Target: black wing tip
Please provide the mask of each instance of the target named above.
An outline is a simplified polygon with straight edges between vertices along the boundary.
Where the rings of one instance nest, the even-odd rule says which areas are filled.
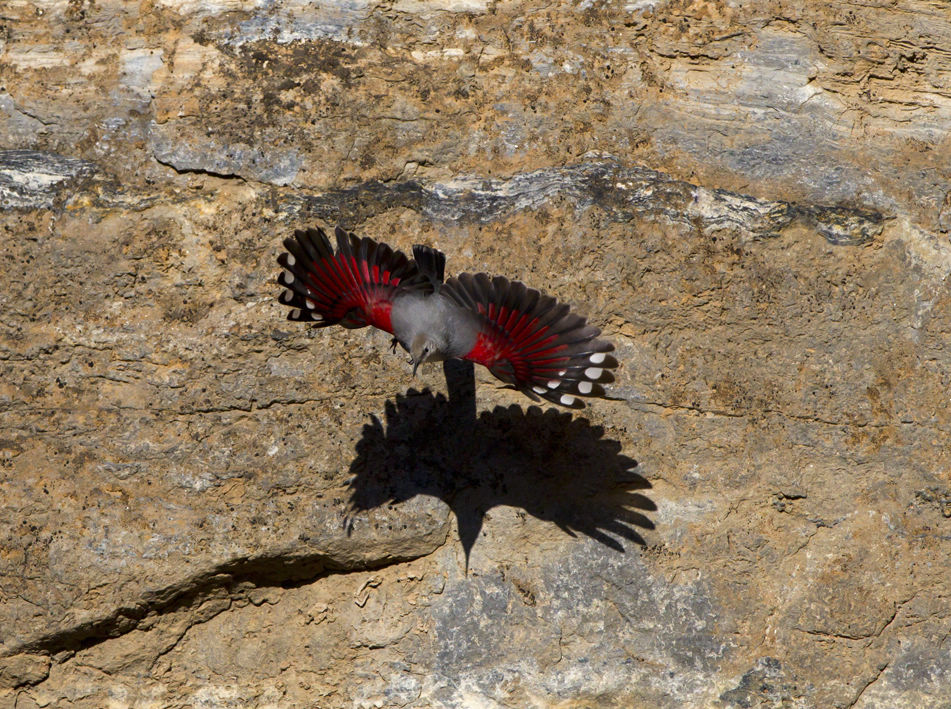
[[[576,410],[585,409],[585,402],[579,395],[561,391],[551,391],[546,395],[542,395],[543,398],[562,407]]]
[[[560,366],[550,364],[534,374],[530,388],[534,393],[557,404],[571,408],[579,408],[574,401],[580,397],[591,399],[610,399],[604,386],[616,380],[613,371],[618,365],[617,359],[606,352],[614,350],[613,344],[607,341],[596,340],[589,343],[582,352],[574,354]]]
[[[302,296],[308,295],[308,289],[298,277],[285,265],[286,270],[282,270],[278,275],[276,280],[277,284],[284,288],[299,294]]]
[[[327,319],[319,314],[305,308],[294,307],[289,310],[287,314],[286,319],[290,321],[312,323],[318,327],[325,327],[336,324],[340,321],[333,319]]]

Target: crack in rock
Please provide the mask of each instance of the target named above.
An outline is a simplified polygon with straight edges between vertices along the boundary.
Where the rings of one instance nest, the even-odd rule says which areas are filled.
[[[449,528],[447,523],[426,548],[362,558],[343,549],[320,553],[296,553],[291,551],[230,560],[165,587],[146,592],[137,600],[114,609],[107,615],[86,621],[10,646],[2,658],[10,658],[26,655],[52,655],[84,649],[135,630],[148,617],[171,613],[217,594],[223,589],[232,600],[246,596],[254,588],[272,586],[293,587],[310,583],[319,578],[339,573],[382,568],[411,561],[431,553],[445,543]],[[3,659],[2,667],[11,661]]]
[[[210,136],[192,136],[190,140],[183,139],[174,125],[152,122],[149,131],[149,144],[152,155],[160,164],[170,167],[180,174],[185,173],[206,174],[227,179],[253,180],[280,186],[291,184],[297,176],[302,164],[302,159],[296,150],[276,150],[270,147],[234,142],[222,142]]]

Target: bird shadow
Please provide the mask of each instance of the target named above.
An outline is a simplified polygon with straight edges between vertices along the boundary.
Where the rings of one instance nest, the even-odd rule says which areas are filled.
[[[604,428],[569,413],[532,406],[525,410],[516,405],[485,411],[476,417],[474,376],[470,362],[450,361],[443,364],[450,396],[412,389],[386,403],[384,421],[373,415],[357,445],[351,472],[348,524],[352,529],[353,515],[382,505],[402,502],[420,494],[441,498],[455,514],[466,565],[488,510],[501,505],[519,508],[534,517],[552,522],[571,536],[585,535],[623,554],[623,540],[646,545],[637,528],[651,530],[655,526],[644,513],[658,508],[642,491],[652,487],[636,470],[637,462],[621,453],[621,443],[604,437]]]

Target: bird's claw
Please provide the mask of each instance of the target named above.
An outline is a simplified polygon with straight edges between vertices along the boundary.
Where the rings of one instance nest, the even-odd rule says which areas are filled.
[[[398,345],[399,343],[398,338],[394,337],[391,339],[390,346],[391,352],[396,355]]]

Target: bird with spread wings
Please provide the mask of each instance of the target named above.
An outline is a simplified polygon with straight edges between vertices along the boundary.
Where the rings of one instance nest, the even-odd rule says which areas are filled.
[[[612,369],[618,367],[610,341],[597,339],[601,331],[548,295],[501,276],[462,273],[445,281],[445,254],[420,244],[413,247],[413,259],[380,242],[335,228],[336,252],[322,228],[299,230],[283,242],[287,250],[277,258],[282,270],[277,282],[286,289],[278,300],[291,308],[287,319],[312,323],[319,327],[338,325],[349,328],[373,326],[393,335],[393,349],[398,345],[409,351],[414,372],[424,362],[458,358],[486,366],[493,375],[537,401],[542,399],[571,408],[584,408],[582,397],[604,397],[604,383],[613,381]]]

